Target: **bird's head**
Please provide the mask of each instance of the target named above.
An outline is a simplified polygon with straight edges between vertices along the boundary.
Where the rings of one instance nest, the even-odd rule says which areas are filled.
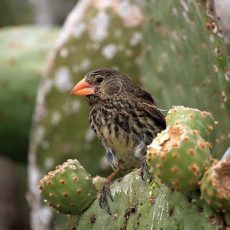
[[[74,95],[87,96],[88,99],[90,104],[92,105],[99,102],[100,101],[104,101],[119,96],[122,90],[123,86],[129,79],[116,70],[105,68],[101,69],[98,69],[93,71],[86,74],[84,78],[77,83],[74,87],[70,93]]]

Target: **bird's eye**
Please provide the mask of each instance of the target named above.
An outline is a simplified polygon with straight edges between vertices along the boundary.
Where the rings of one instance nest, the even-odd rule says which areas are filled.
[[[102,77],[98,77],[96,80],[97,83],[101,83],[103,80],[103,78]]]

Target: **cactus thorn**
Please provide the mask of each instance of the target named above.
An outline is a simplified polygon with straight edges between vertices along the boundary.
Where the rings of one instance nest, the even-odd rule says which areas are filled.
[[[189,168],[193,173],[193,174],[197,176],[198,175],[200,170],[198,166],[195,164],[193,164],[189,166]]]
[[[174,166],[176,167],[172,167],[171,170],[172,173],[178,173],[179,171],[178,167]]]
[[[49,197],[54,197],[54,193],[52,192],[50,192],[49,195]]]
[[[74,176],[73,179],[74,182],[76,182],[80,179],[76,176]]]
[[[159,163],[157,163],[156,166],[156,168],[161,169],[162,167],[163,166]]]
[[[68,196],[68,192],[64,192],[61,194],[65,197],[67,197]]]
[[[195,156],[195,154],[196,154],[194,149],[190,149],[189,148],[188,153],[190,156]]]
[[[174,159],[178,159],[179,158],[177,153],[175,151],[174,153],[173,151],[172,156]]]
[[[172,185],[177,186],[179,185],[179,181],[176,179],[172,179],[172,183],[171,181]]]
[[[77,193],[81,193],[83,191],[81,189],[77,189]]]
[[[213,129],[213,126],[211,125],[208,126],[208,130],[210,133]]]
[[[198,144],[200,148],[205,149],[206,145],[207,145],[206,142],[202,141],[199,141]]]

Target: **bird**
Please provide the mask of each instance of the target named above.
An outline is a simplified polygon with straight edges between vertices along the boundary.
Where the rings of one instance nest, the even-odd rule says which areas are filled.
[[[99,194],[99,205],[106,210],[111,215],[111,211],[108,202],[107,195],[113,200],[110,191],[110,186],[113,180],[122,172],[128,172],[136,168],[140,168],[140,174],[143,179],[145,172],[148,172],[145,156],[147,145],[149,145],[159,132],[166,128],[166,124],[165,117],[157,107],[156,100],[152,95],[133,83],[129,77],[117,70],[109,68],[99,68],[88,73],[75,85],[71,92],[72,95],[85,96],[90,107],[89,122],[91,128],[99,139],[104,147],[106,152],[106,157],[113,170],[112,174],[106,179]]]

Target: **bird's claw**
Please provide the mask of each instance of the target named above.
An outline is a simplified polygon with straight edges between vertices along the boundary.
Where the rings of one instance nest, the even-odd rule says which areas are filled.
[[[111,194],[110,185],[108,184],[104,184],[100,192],[99,197],[99,204],[101,208],[106,210],[109,215],[111,215],[112,214],[108,203],[107,194],[109,198],[113,201],[113,198]]]
[[[144,159],[141,163],[140,172],[140,177],[141,177],[143,181],[148,181],[150,184],[152,180],[153,179],[151,174],[150,173],[148,169],[148,167],[145,160]]]

